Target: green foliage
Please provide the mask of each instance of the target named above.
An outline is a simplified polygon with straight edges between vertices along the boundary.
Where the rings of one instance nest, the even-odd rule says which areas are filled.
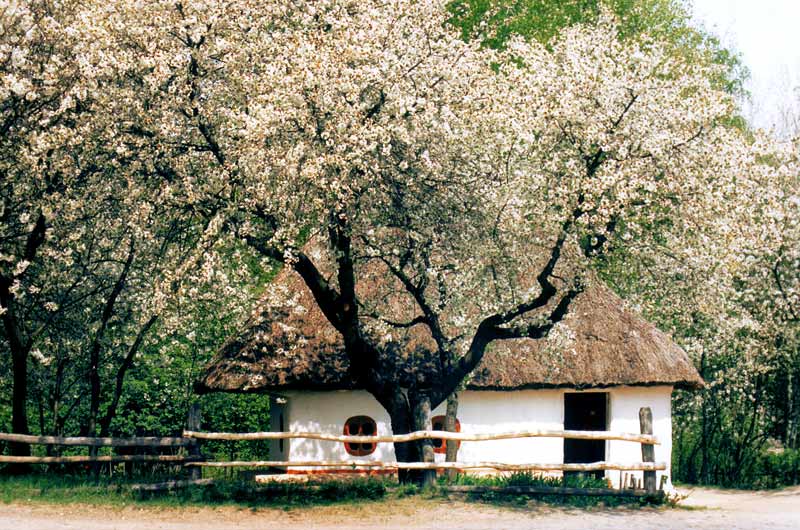
[[[715,446],[707,465],[709,477],[705,477],[700,474],[701,461],[699,455],[695,454],[694,470],[682,471],[676,467],[676,478],[682,482],[705,483],[745,489],[773,489],[800,484],[800,449],[766,450],[762,447],[745,446],[739,450],[747,455],[743,465],[735,469],[731,468],[737,463],[731,458],[733,454],[730,448],[723,447],[719,452]],[[688,464],[685,453],[690,441],[684,441],[673,458],[684,457],[683,461]],[[700,443],[698,432],[693,432],[696,444]]]
[[[682,0],[455,0],[448,6],[452,14],[452,23],[461,30],[464,39],[480,39],[487,46],[500,49],[515,35],[547,44],[556,37],[561,29],[579,23],[596,21],[604,6],[619,18],[620,39],[656,39],[666,42],[674,54],[708,64],[715,64],[721,67],[719,78],[714,79],[719,87],[732,94],[743,95],[748,73],[737,53],[722,46],[718,38],[691,24],[690,6]]]
[[[118,436],[143,435],[179,435],[185,426],[187,412],[192,402],[199,399],[202,412],[202,430],[242,432],[269,430],[269,395],[251,395],[214,394],[198,398],[192,389],[205,366],[223,343],[241,324],[240,319],[226,311],[220,311],[220,304],[225,302],[201,294],[187,310],[191,315],[192,328],[173,332],[147,347],[129,374],[117,416],[112,424],[112,434]],[[248,283],[240,285],[242,295],[255,301],[276,272],[275,268],[267,267],[245,248],[233,248],[228,251],[227,267],[243,266],[247,269]],[[210,457],[245,459],[264,459],[267,455],[267,441],[246,441],[242,442],[211,442],[204,444],[204,452]]]
[[[0,502],[6,503],[24,501],[32,501],[61,504],[72,503],[88,504],[93,505],[124,504],[131,501],[132,497],[128,491],[128,482],[118,478],[112,480],[102,479],[98,481],[90,481],[86,477],[60,473],[49,473],[10,477],[0,475]]]
[[[759,488],[775,488],[800,484],[800,449],[788,449],[779,451],[769,451],[764,453],[759,460],[757,468],[760,473],[754,482],[754,485]]]
[[[269,395],[211,394],[202,398],[201,404],[204,415],[202,426],[203,430],[214,432],[258,432],[270,430],[269,404]],[[268,441],[209,441],[203,442],[203,451],[207,456],[220,460],[231,459],[254,460],[263,460],[268,459]]]

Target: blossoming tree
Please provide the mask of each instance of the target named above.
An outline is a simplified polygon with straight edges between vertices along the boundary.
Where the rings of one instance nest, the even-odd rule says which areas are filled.
[[[221,237],[234,237],[298,273],[313,294],[315,302],[343,338],[353,377],[388,410],[395,433],[428,427],[430,410],[444,400],[473,370],[494,341],[546,337],[568,311],[572,300],[593,277],[588,271],[607,249],[632,247],[652,253],[664,252],[664,234],[695,267],[738,259],[726,244],[724,216],[741,187],[750,189],[747,168],[754,156],[743,137],[725,124],[733,102],[712,86],[713,66],[687,63],[648,39],[620,43],[612,16],[602,16],[597,24],[566,29],[550,48],[513,39],[502,52],[461,41],[447,25],[443,1],[203,2],[119,2],[98,3],[87,18],[89,39],[81,58],[114,81],[92,94],[114,119],[115,132],[145,170],[165,179],[159,201],[176,201],[209,220]],[[430,354],[413,359],[403,345],[410,332],[425,335]],[[402,443],[395,448],[399,459],[433,458],[429,441],[416,448]],[[399,379],[397,366],[415,365],[414,378]],[[275,289],[272,303],[287,303]]]

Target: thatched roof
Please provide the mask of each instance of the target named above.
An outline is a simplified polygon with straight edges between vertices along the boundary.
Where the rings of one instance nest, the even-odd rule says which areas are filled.
[[[599,282],[595,282],[573,301],[568,315],[559,326],[568,340],[537,340],[523,339],[494,342],[466,385],[471,389],[508,390],[528,388],[593,388],[626,385],[673,385],[680,388],[696,388],[702,386],[702,380],[685,352],[666,335],[626,306],[620,298]],[[295,297],[295,304],[263,304],[241,333],[225,343],[196,386],[197,392],[275,392],[292,389],[352,389],[356,386],[348,374],[349,362],[343,350],[341,337],[325,318],[314,302],[311,294],[296,274],[284,270],[273,283]],[[391,356],[395,359],[416,359],[417,368],[431,364],[429,342],[417,332],[406,334]],[[408,360],[399,369],[399,380],[412,377],[414,372]]]

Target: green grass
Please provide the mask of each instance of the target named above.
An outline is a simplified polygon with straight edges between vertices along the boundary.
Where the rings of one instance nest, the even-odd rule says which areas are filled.
[[[547,494],[527,494],[523,495],[500,492],[486,492],[482,493],[467,494],[467,498],[476,501],[502,505],[524,506],[534,502],[538,502],[560,506],[589,507],[637,506],[650,505],[656,502],[652,499],[629,497],[571,495]],[[606,479],[598,479],[591,476],[584,476],[578,475],[565,477],[549,476],[528,472],[516,472],[512,474],[489,476],[459,475],[453,484],[496,487],[517,486],[545,487],[602,488],[609,488],[609,484]],[[444,479],[440,479],[440,485],[445,485]]]
[[[571,476],[565,477],[551,476],[528,472],[515,472],[510,474],[502,475],[479,476],[473,475],[459,474],[453,484],[460,485],[493,486],[497,487],[512,486],[570,487],[589,488],[608,488],[610,484],[604,479],[599,479],[588,476]],[[445,484],[446,480],[442,477],[438,483]]]
[[[164,481],[170,478],[149,476],[128,479],[121,477],[102,477],[97,480],[81,475],[60,475],[55,472],[17,477],[0,476],[0,503],[27,502],[127,506],[132,504],[157,507],[201,506],[219,506],[224,505],[253,508],[273,508],[290,509],[316,506],[358,504],[395,500],[410,497],[429,499],[445,499],[449,495],[438,487],[428,490],[422,490],[413,485],[398,485],[394,478],[350,478],[346,480],[317,479],[307,483],[280,483],[258,486],[250,476],[233,474],[215,477],[214,485],[198,486],[163,492],[139,492],[132,489],[132,484]],[[629,505],[638,506],[649,502],[638,498],[598,497],[547,494],[539,495],[523,495],[498,492],[467,494],[466,500],[505,506],[520,507],[538,503],[578,507]],[[606,481],[588,477],[551,477],[528,473],[515,473],[510,475],[479,477],[468,475],[459,475],[454,484],[484,486],[526,486],[607,488]],[[442,478],[437,486],[446,486],[446,481]]]
[[[305,484],[290,484],[256,485],[253,480],[220,479],[212,485],[183,488],[175,491],[155,492],[139,492],[132,489],[131,484],[149,482],[142,479],[131,480],[102,478],[96,481],[86,477],[49,474],[16,477],[0,477],[0,502],[38,502],[60,504],[80,504],[125,506],[133,503],[156,506],[211,506],[228,505],[244,507],[275,507],[288,508],[383,500],[387,493],[387,480],[371,478],[358,478],[346,481],[321,481]]]
[[[113,483],[103,480],[95,482],[88,479],[68,476],[53,475],[4,476],[0,478],[0,502],[7,503],[25,501],[31,501],[55,503],[106,504],[124,504],[132,500],[124,492],[127,488],[130,493],[129,487],[124,483],[117,481]]]

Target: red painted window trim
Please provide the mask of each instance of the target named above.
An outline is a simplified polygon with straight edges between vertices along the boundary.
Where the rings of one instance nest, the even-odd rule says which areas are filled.
[[[431,419],[432,426],[432,430],[444,430],[446,416],[442,415],[438,415]],[[446,454],[446,444],[444,440],[436,438],[438,439],[433,439],[434,449],[434,453],[439,454]],[[461,432],[461,426],[459,420],[456,418],[455,427],[455,432]],[[457,444],[458,449],[460,446],[460,440]]]
[[[344,424],[343,434],[357,436],[373,436],[377,434],[377,426],[375,420],[368,416],[362,415],[349,417]],[[349,443],[345,442],[344,446],[347,453],[354,456],[365,456],[371,454],[376,450],[377,443]]]

